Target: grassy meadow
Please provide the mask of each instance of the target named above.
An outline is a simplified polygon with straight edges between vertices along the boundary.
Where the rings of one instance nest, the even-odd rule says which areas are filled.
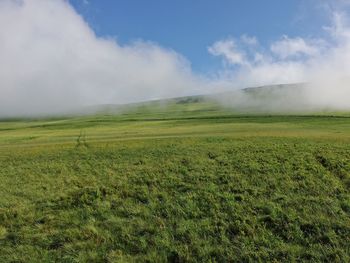
[[[301,262],[350,262],[350,114],[326,114],[322,113],[302,115],[243,115],[219,107],[215,104],[203,101],[190,100],[140,106],[114,114],[103,113],[92,116],[68,117],[45,119],[9,119],[0,121],[0,262]]]

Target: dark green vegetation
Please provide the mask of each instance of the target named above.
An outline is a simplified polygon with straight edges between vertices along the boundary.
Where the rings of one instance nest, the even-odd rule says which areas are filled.
[[[146,105],[123,114],[48,120],[6,121],[0,123],[0,262],[226,262],[282,262],[307,261],[350,262],[350,118],[345,115],[331,116],[244,116],[220,109],[212,104],[191,99],[178,101],[169,105]]]

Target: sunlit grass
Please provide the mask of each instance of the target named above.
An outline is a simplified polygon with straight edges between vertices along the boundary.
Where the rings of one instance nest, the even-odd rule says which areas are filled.
[[[0,124],[0,262],[144,262],[214,262],[257,262],[281,262],[308,261],[349,262],[350,252],[350,119],[343,114],[336,116],[241,116],[225,110],[215,109],[209,104],[189,104],[154,107],[150,106],[116,115],[105,115],[29,121],[7,121]]]

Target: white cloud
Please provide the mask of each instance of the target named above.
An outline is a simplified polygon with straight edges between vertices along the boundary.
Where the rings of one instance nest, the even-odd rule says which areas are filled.
[[[318,55],[322,47],[322,41],[318,40],[314,40],[308,41],[300,37],[292,38],[287,37],[289,36],[283,36],[282,39],[273,43],[270,48],[273,53],[277,55],[281,58],[284,59],[289,57],[293,57],[302,55],[309,56],[313,56]]]
[[[346,44],[350,39],[350,30],[348,26],[349,24],[348,17],[345,13],[341,12],[333,12],[332,15],[332,20],[333,22],[331,26],[325,26],[324,28],[332,37],[336,40],[338,44]]]
[[[122,46],[112,39],[98,38],[85,22],[66,1],[58,0],[25,0],[21,1],[1,0],[0,8],[0,115],[51,113],[86,105],[109,103],[123,103],[160,97],[167,97],[176,96],[199,92],[196,88],[200,86],[191,71],[188,61],[174,51],[165,49],[153,43],[140,42]]]
[[[245,34],[241,36],[241,40],[244,44],[251,45],[253,46],[258,44],[258,41],[256,37],[254,36],[249,36]]]
[[[247,60],[245,52],[240,50],[239,49],[234,39],[228,39],[224,40],[218,41],[208,48],[208,50],[212,55],[217,56],[221,56],[230,63],[232,64],[243,65],[247,65]]]

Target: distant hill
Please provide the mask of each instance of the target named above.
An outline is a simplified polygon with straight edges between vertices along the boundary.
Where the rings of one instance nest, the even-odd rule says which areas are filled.
[[[116,105],[117,104],[98,105],[84,108],[83,112],[104,112],[123,111],[138,107],[142,107],[155,105],[184,104],[190,104],[206,102],[216,103],[220,105],[229,106],[229,107],[246,109],[252,107],[251,103],[248,105],[244,105],[243,101],[238,101],[243,98],[251,100],[255,100],[255,104],[260,105],[265,104],[267,99],[270,100],[272,97],[275,102],[279,100],[284,100],[287,94],[289,99],[291,94],[300,95],[301,91],[305,88],[306,83],[297,83],[293,84],[286,84],[270,85],[255,87],[250,87],[239,90],[229,91],[218,93],[202,95],[197,95],[164,99],[144,101],[140,102]]]
[[[255,87],[250,87],[238,90],[235,90],[212,94],[188,96],[172,98],[152,100],[123,104],[112,104],[94,105],[86,107],[73,109],[67,109],[67,111],[52,116],[72,116],[102,114],[121,114],[126,115],[129,113],[134,114],[138,112],[141,114],[158,114],[163,116],[173,116],[185,112],[189,115],[201,112],[227,112],[227,114],[311,114],[315,113],[320,114],[334,112],[334,109],[317,107],[311,104],[306,83],[295,83],[293,84],[286,84],[270,85]],[[51,117],[49,116],[34,116],[37,117]]]
[[[292,83],[288,84],[267,85],[255,87],[250,87],[242,89],[245,92],[261,92],[272,91],[291,90],[291,89],[293,90],[303,88],[308,84],[306,83]]]
[[[148,111],[163,111],[167,108],[175,108],[186,111],[195,108],[198,110],[203,107],[208,108],[223,108],[241,114],[248,113],[260,114],[269,113],[273,114],[278,113],[288,114],[286,113],[303,113],[329,111],[330,109],[317,108],[308,101],[306,83],[293,83],[289,84],[268,85],[256,87],[250,87],[238,90],[235,90],[212,94],[188,96],[155,100],[144,101],[140,102],[116,105],[117,104],[98,105],[79,109],[73,114],[84,114],[107,113],[111,114],[116,113],[122,113],[130,111],[134,111],[141,108]]]

